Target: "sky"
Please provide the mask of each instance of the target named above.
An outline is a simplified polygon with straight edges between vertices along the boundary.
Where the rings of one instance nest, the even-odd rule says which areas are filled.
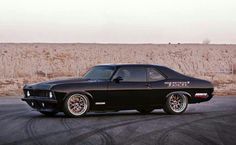
[[[236,44],[236,0],[0,0],[0,42],[38,42],[61,43],[148,43],[202,43],[202,40],[209,39],[211,43],[228,44]]]

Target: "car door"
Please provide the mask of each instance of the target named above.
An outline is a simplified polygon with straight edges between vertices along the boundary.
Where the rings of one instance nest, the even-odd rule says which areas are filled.
[[[146,67],[138,66],[123,66],[117,69],[117,71],[113,77],[112,81],[108,84],[108,97],[111,105],[115,107],[131,108],[135,106],[142,106],[148,104],[147,95],[149,88],[146,81],[147,80],[147,76]],[[118,77],[123,79],[118,81],[113,81]]]
[[[150,105],[155,106],[163,103],[166,92],[166,89],[164,83],[166,79],[165,75],[164,75],[160,72],[159,71],[156,67],[148,67],[147,70],[147,81],[149,85],[150,88],[148,94],[148,100]]]

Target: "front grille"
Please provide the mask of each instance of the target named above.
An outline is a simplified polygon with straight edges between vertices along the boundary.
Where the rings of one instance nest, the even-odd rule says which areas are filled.
[[[49,91],[41,90],[28,90],[25,92],[27,93],[27,91],[29,91],[31,97],[32,96],[45,97],[49,97]],[[28,96],[27,95],[27,94],[24,95]]]

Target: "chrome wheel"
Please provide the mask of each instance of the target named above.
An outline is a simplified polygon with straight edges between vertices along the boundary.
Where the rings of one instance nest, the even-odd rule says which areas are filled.
[[[67,104],[68,110],[72,115],[76,116],[80,116],[84,114],[88,110],[89,104],[88,106],[89,102],[89,101],[87,97],[83,95],[79,94],[75,94],[71,96],[68,99]]]
[[[163,107],[164,111],[169,114],[180,114],[184,112],[187,108],[188,104],[188,98],[186,94],[181,92],[181,93],[174,92],[168,95],[165,103]]]
[[[178,113],[181,112],[186,108],[187,103],[186,99],[188,98],[181,96],[183,95],[176,94],[172,94],[170,97],[169,101],[170,107],[173,111]]]

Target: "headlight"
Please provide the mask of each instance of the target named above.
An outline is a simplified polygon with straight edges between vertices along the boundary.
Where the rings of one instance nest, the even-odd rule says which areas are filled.
[[[26,94],[27,96],[28,98],[30,96],[30,92],[28,90]]]
[[[49,92],[49,98],[53,98],[53,96],[52,92]]]

